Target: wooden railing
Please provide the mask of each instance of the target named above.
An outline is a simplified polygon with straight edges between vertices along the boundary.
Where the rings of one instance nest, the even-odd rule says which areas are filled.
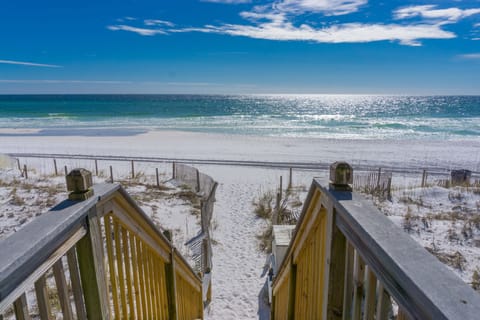
[[[385,216],[359,195],[348,191],[339,191],[315,179],[312,185],[301,217],[287,252],[273,283],[272,319],[459,319],[480,319],[480,296],[445,266],[396,226]]]
[[[162,234],[119,184],[105,184],[93,186],[94,195],[85,201],[66,200],[39,217],[11,236],[0,241],[0,318],[29,319],[33,317],[52,320],[60,312],[64,319],[192,319],[203,318],[202,281],[175,249],[167,235]]]

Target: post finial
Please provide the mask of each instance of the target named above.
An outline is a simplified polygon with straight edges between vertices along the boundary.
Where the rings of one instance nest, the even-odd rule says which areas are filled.
[[[67,190],[70,191],[69,197],[68,195],[69,200],[82,201],[87,199],[91,197],[94,193],[92,188],[93,184],[92,177],[92,173],[85,169],[81,168],[77,168],[72,170],[66,175]]]
[[[330,164],[330,187],[335,190],[340,191],[352,191],[353,175],[353,170],[351,166],[346,162],[338,161]]]

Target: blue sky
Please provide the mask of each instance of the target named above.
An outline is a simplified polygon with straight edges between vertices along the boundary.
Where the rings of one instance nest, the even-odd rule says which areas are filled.
[[[0,17],[0,93],[341,93],[406,94],[480,94],[480,0],[448,1],[297,0],[258,1],[254,0],[168,0],[52,1],[16,0],[3,2]]]

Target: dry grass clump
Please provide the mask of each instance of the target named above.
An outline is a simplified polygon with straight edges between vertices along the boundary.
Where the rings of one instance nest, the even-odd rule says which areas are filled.
[[[274,196],[272,192],[267,192],[263,194],[257,199],[259,200],[253,200],[254,209],[254,213],[255,213],[257,217],[264,219],[271,219],[273,211],[274,201]]]
[[[471,285],[473,289],[479,292],[480,292],[480,270],[477,268],[478,269],[473,272]]]

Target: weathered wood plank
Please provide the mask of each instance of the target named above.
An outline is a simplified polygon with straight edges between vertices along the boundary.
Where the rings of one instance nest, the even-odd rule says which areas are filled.
[[[126,288],[124,270],[124,264],[123,260],[121,239],[122,237],[122,229],[119,224],[113,215],[114,238],[116,259],[118,276],[118,281],[117,285],[120,292],[121,312],[122,312],[120,317],[124,318],[128,318],[128,307],[126,297]]]
[[[177,320],[177,301],[176,292],[175,259],[175,250],[176,249],[172,248],[170,263],[165,263],[165,272],[167,291],[167,295],[169,303],[168,302],[169,318],[171,320]]]
[[[137,238],[136,241],[136,245],[137,263],[139,272],[140,290],[141,297],[142,313],[143,319],[147,319],[148,309],[147,291],[146,282],[147,280],[145,276],[145,270],[143,254],[143,250],[141,241]]]
[[[105,235],[107,250],[109,270],[109,277],[111,285],[111,290],[113,303],[114,313],[114,317],[120,317],[120,305],[118,293],[117,278],[117,273],[114,253],[113,242],[113,237],[114,237],[112,229],[112,222],[111,215],[105,215],[104,218]]]
[[[344,246],[346,246],[345,253],[345,257],[344,280],[344,294],[343,301],[342,320],[347,320],[351,319],[351,313],[353,301],[353,281],[354,259],[354,249],[352,245],[351,246],[347,240]]]
[[[138,259],[137,257],[136,250],[135,237],[133,233],[129,232],[129,238],[130,250],[132,266],[132,271],[133,287],[134,291],[133,291],[135,299],[135,316],[140,319],[142,314],[141,307],[141,295],[139,281]]]
[[[42,320],[49,320],[51,316],[51,310],[50,306],[48,293],[46,283],[45,275],[42,275],[35,283],[35,288],[38,310],[39,308],[39,315],[41,319]]]
[[[365,287],[365,298],[364,309],[363,320],[374,320],[375,313],[376,303],[375,304],[376,294],[377,280],[375,275],[371,269],[367,266],[366,272]]]
[[[341,232],[334,224],[333,224],[329,274],[329,278],[328,282],[329,286],[328,293],[327,319],[338,320],[342,319],[343,311],[345,283],[345,274],[347,250],[346,249],[347,244],[345,236]]]
[[[66,279],[64,271],[63,264],[62,260],[60,258],[53,266],[53,272],[56,284],[58,296],[62,311],[63,319],[68,320],[73,320],[73,314],[70,302],[70,296]]]
[[[81,281],[77,258],[76,251],[75,247],[72,247],[67,253],[67,259],[72,287],[75,304],[76,313],[77,319],[82,320],[86,320],[87,318],[85,307],[85,303],[83,298],[83,294]]]
[[[388,293],[384,288],[382,283],[380,282],[379,281],[377,300],[377,305],[376,320],[388,320],[389,312],[391,309],[391,301],[390,297]]]
[[[123,256],[125,268],[126,280],[127,295],[128,305],[129,309],[128,318],[135,319],[134,300],[132,275],[131,266],[131,255],[130,255],[128,239],[129,237],[128,233],[129,233],[127,229],[122,229],[122,240]]]
[[[361,309],[363,298],[364,279],[365,265],[357,250],[355,250],[354,257],[354,272],[353,276],[354,280],[354,291],[352,311],[352,319],[361,319]]]
[[[15,315],[17,320],[30,320],[31,318],[29,313],[27,301],[25,293],[24,292],[14,303],[14,307]]]

